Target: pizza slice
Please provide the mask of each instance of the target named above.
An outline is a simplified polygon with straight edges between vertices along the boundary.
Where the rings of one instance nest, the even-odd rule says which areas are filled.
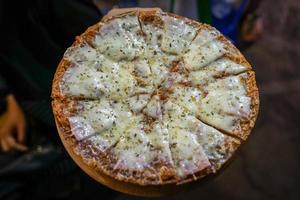
[[[133,14],[127,15],[121,17],[111,18],[106,19],[104,23],[95,28],[90,30],[87,36],[83,35],[84,38],[95,47],[98,51],[102,53],[111,59],[115,61],[119,61],[124,60],[130,61],[137,57],[143,52],[140,50],[144,48],[144,41],[142,36],[138,18],[133,12]]]
[[[222,79],[218,79],[204,87],[205,97],[201,99],[200,104],[201,109],[197,115],[201,120],[214,127],[227,133],[240,138],[244,140],[247,138],[256,118],[258,109],[258,98],[257,89],[255,85],[254,72],[250,71],[236,76],[232,76],[226,77]]]

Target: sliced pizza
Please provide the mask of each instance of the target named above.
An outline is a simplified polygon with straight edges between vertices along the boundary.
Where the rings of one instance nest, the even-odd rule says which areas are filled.
[[[104,175],[123,183],[128,182],[139,185],[156,186],[167,184],[181,184],[195,180],[216,172],[231,158],[241,144],[248,136],[255,123],[259,106],[258,93],[255,81],[255,75],[250,65],[243,56],[220,32],[209,26],[192,20],[155,9],[156,10],[134,10],[106,17],[100,22],[89,28],[81,35],[77,37],[75,42],[65,53],[54,77],[52,90],[53,110],[60,136],[68,151],[84,170],[103,181]]]

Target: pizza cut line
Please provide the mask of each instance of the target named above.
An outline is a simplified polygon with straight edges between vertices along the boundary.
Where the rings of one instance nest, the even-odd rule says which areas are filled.
[[[199,23],[179,16],[158,11],[134,11],[108,18],[89,28],[67,49],[59,65],[53,81],[52,94],[52,103],[54,115],[59,129],[63,134],[62,138],[70,149],[87,165],[100,173],[104,173],[118,180],[143,185],[158,185],[170,183],[183,183],[192,181],[216,172],[229,160],[241,144],[248,137],[257,117],[259,103],[255,77],[250,65],[243,56],[224,36],[211,26]]]

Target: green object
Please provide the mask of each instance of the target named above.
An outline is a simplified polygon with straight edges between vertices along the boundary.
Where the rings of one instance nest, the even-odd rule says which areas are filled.
[[[175,1],[176,0],[170,0],[170,7],[169,11],[170,13],[174,13]]]
[[[212,23],[211,10],[211,4],[210,0],[198,0],[197,3],[198,19],[201,22],[205,23],[210,24]]]

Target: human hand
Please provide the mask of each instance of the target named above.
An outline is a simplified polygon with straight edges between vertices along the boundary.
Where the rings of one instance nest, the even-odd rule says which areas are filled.
[[[15,99],[13,95],[9,95],[7,98],[7,110],[0,118],[0,144],[1,150],[5,152],[9,151],[13,149],[21,151],[26,151],[27,147],[21,143],[23,142],[25,137],[25,133],[26,123],[24,114],[21,108]],[[16,130],[17,135],[17,139],[12,135],[15,133]]]

